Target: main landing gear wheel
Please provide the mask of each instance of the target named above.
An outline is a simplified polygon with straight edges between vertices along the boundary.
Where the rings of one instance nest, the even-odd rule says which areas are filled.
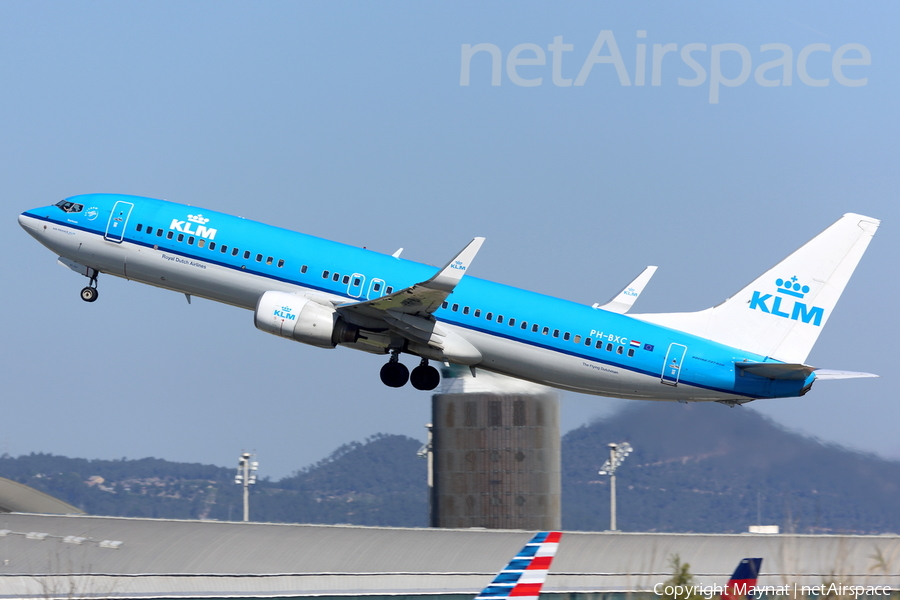
[[[408,368],[402,363],[396,361],[392,358],[391,362],[386,363],[381,369],[380,376],[383,383],[387,386],[397,388],[403,387],[408,381],[410,376]]]
[[[424,391],[429,391],[435,389],[438,385],[440,381],[440,375],[438,371],[435,367],[428,365],[428,361],[423,359],[422,363],[413,370],[410,377],[410,381],[414,388]]]

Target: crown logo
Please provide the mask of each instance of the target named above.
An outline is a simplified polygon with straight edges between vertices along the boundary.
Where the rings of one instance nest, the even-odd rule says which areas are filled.
[[[809,286],[800,284],[797,277],[795,276],[788,279],[776,279],[776,285],[778,286],[777,293],[784,294],[799,298],[803,298],[810,290]]]
[[[200,224],[204,225],[208,223],[209,219],[202,216],[202,214],[195,215],[188,215],[187,220],[191,222]]]

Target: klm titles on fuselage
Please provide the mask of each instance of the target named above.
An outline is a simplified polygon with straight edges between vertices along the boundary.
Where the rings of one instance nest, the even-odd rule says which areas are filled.
[[[207,239],[213,241],[218,230],[214,228],[207,228],[205,224],[209,222],[209,218],[204,218],[201,214],[196,215],[188,215],[187,221],[182,221],[177,219],[173,219],[168,229]],[[192,229],[192,223],[196,225],[196,230]]]
[[[764,294],[755,290],[749,303],[749,309],[757,310],[780,317],[820,326],[824,313],[824,308],[815,306],[810,307],[803,302],[783,297],[785,295],[801,299],[810,291],[809,286],[798,283],[796,276],[789,279],[776,279],[777,288],[773,299],[773,294]],[[771,300],[771,305],[767,303]]]

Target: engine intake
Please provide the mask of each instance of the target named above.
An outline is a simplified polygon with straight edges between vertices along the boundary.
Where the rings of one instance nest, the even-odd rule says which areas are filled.
[[[331,306],[326,306],[303,296],[283,292],[267,291],[260,297],[254,314],[256,327],[264,332],[323,348],[333,348],[338,344],[356,342],[359,338],[359,328],[343,320]]]

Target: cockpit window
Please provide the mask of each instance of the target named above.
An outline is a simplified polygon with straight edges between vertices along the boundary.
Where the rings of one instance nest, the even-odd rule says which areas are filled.
[[[65,200],[62,200],[54,205],[58,207],[62,210],[67,213],[78,213],[83,210],[83,206],[84,205]]]

